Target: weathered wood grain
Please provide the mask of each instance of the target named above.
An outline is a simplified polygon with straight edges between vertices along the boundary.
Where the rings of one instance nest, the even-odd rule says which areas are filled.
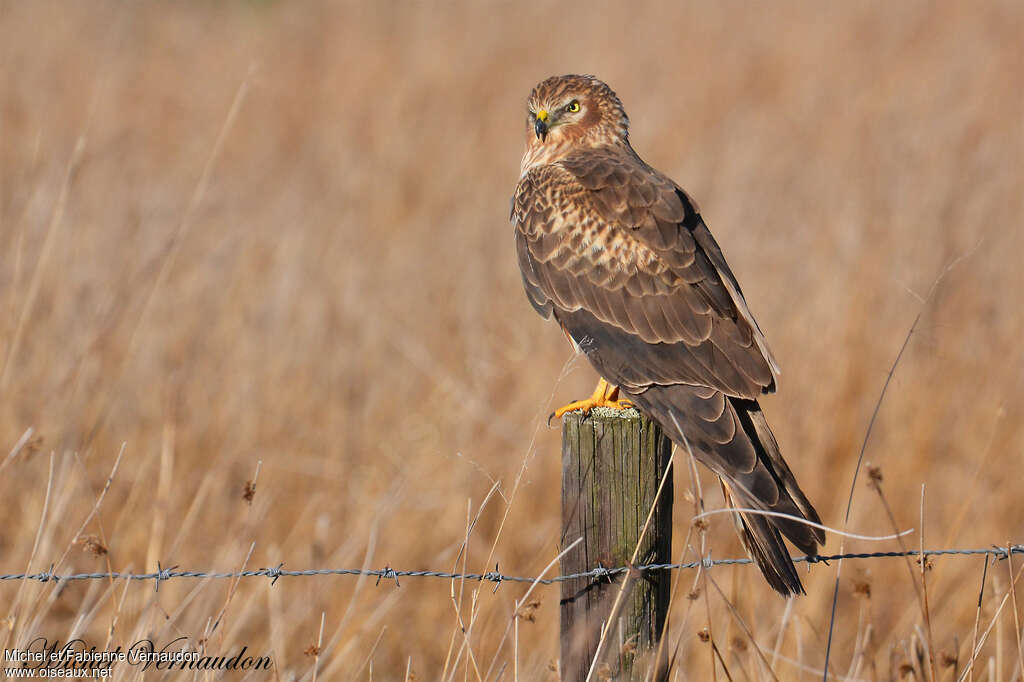
[[[583,541],[561,559],[561,574],[584,572],[600,566],[611,568],[629,564],[671,455],[671,443],[657,426],[634,410],[615,411],[598,408],[585,417],[580,411],[566,414],[563,419],[562,468],[562,492],[563,546],[582,536]],[[603,627],[623,580],[627,580],[625,599],[607,637],[599,661],[600,674],[592,679],[642,679],[654,661],[652,653],[663,629],[668,609],[671,577],[667,570],[605,578],[582,578],[561,583],[561,676],[563,681],[585,680]],[[635,564],[671,563],[672,507],[672,478],[670,473],[637,556]]]

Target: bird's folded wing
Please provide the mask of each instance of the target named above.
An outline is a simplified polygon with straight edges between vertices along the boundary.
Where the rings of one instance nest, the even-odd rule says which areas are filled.
[[[774,390],[776,366],[762,334],[747,307],[740,290],[719,249],[689,197],[670,180],[622,150],[588,150],[556,164],[533,169],[522,178],[514,196],[512,215],[515,224],[518,258],[528,296],[540,313],[553,314],[572,332],[562,319],[579,310],[588,311],[598,322],[627,334],[633,348],[628,381],[631,385],[686,383],[712,387],[730,395],[754,398],[760,393]],[[583,347],[588,339],[574,338]]]

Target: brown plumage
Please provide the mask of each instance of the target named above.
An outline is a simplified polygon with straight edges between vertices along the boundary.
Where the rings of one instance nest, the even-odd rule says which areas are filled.
[[[643,162],[629,144],[627,116],[619,99],[607,85],[589,75],[548,78],[535,87],[528,101],[526,149],[512,207],[517,253],[527,295],[534,308],[546,318],[554,317],[600,373],[657,423],[679,447],[691,446],[695,456],[720,476],[728,501],[734,506],[784,513],[821,523],[785,462],[756,400],[763,393],[775,392],[778,367],[721,251],[691,198],[669,178]],[[773,588],[785,595],[804,591],[781,535],[811,556],[825,539],[822,531],[788,519],[738,513],[737,526],[743,543]]]

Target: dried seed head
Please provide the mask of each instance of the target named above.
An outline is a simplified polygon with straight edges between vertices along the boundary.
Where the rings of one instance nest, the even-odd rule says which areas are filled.
[[[29,457],[35,455],[40,451],[44,442],[44,437],[40,434],[35,434],[27,441],[23,447],[24,456]]]
[[[90,553],[96,557],[107,555],[109,550],[96,535],[86,535],[78,538],[75,542],[81,545],[83,550]]]
[[[532,623],[536,622],[536,611],[542,603],[539,598],[530,601],[521,606],[517,612],[517,617],[525,621]]]

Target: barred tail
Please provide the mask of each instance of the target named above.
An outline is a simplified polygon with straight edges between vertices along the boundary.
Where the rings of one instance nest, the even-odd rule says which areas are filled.
[[[697,458],[719,475],[729,506],[786,514],[797,518],[791,519],[744,512],[735,515],[737,529],[746,550],[775,590],[786,596],[804,591],[782,536],[808,555],[815,555],[824,538],[823,530],[801,523],[798,519],[820,524],[820,517],[800,488],[784,459],[756,400],[736,398],[708,388],[677,384],[666,386],[655,385],[628,391],[632,400],[658,423],[677,445],[684,448],[688,442]]]

